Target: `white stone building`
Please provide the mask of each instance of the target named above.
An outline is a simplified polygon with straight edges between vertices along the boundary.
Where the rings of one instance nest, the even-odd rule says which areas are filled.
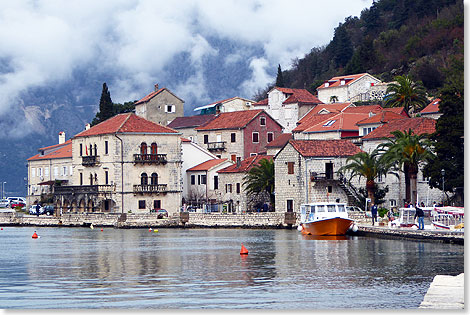
[[[201,115],[212,114],[216,114],[228,112],[241,111],[255,109],[257,109],[252,106],[255,102],[251,100],[245,98],[237,97],[233,97],[231,98],[219,101],[206,105],[195,108],[194,111],[201,111],[200,113]]]
[[[372,91],[376,91],[375,85],[380,84],[380,80],[367,73],[362,73],[360,74],[356,74],[334,77],[326,81],[320,86],[317,89],[319,100],[324,103],[345,102],[349,102],[362,100],[366,100],[367,96]],[[380,93],[375,93],[374,95],[384,95]],[[387,88],[382,86],[380,90]]]

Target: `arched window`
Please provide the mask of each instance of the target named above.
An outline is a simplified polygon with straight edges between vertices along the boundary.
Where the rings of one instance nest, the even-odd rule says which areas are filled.
[[[151,178],[151,185],[158,185],[158,174],[156,173],[152,173]]]
[[[141,153],[142,155],[147,154],[147,144],[144,142],[141,143],[141,147],[140,150],[141,148]]]
[[[148,185],[148,175],[146,173],[142,173],[141,176],[141,185]]]
[[[98,145],[94,144],[94,155],[97,156],[98,156],[97,151],[97,146]]]
[[[157,154],[158,148],[157,150],[157,145],[156,143],[152,143],[151,146],[151,158],[152,160],[156,160],[157,158]]]
[[[91,143],[89,146],[89,156],[93,156],[93,150],[92,152],[93,147]]]

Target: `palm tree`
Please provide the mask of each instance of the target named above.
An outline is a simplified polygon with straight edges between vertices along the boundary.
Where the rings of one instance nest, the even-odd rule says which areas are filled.
[[[407,76],[397,76],[393,79],[398,83],[390,83],[387,88],[386,92],[385,103],[385,107],[404,107],[405,111],[410,115],[415,114],[420,110],[425,107],[428,102],[426,97],[426,93],[422,85],[414,82]]]
[[[366,188],[368,196],[371,200],[371,204],[375,203],[375,199],[374,195],[376,188],[375,180],[380,176],[386,174],[387,170],[385,166],[380,158],[379,150],[375,149],[370,154],[367,152],[360,152],[346,159],[346,165],[340,168],[339,172],[345,173],[349,171],[351,179],[357,176],[360,178],[363,177],[366,179]]]
[[[414,204],[416,203],[417,195],[417,176],[420,164],[424,163],[434,156],[431,150],[431,144],[428,139],[428,135],[426,134],[415,135],[410,128],[408,131],[402,132],[398,130],[390,133],[395,137],[391,138],[387,138],[388,142],[379,145],[378,149],[383,152],[382,161],[389,167],[404,172],[405,176],[406,196],[406,200]]]
[[[252,167],[244,178],[243,181],[247,194],[253,196],[257,196],[263,193],[267,193],[269,196],[271,204],[274,206],[274,161],[269,159],[264,158],[260,160],[258,165]]]

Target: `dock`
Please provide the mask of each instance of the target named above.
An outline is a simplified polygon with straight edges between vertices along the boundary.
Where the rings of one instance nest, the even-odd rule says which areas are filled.
[[[465,309],[464,300],[464,273],[462,273],[457,276],[439,275],[435,276],[422,302],[419,307],[421,309]]]

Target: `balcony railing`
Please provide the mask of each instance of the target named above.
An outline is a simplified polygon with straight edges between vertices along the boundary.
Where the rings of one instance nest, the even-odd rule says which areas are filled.
[[[211,151],[221,150],[225,150],[226,148],[226,142],[224,141],[222,142],[208,142],[207,145],[207,149]]]
[[[54,186],[54,194],[73,194],[71,193],[80,194],[85,194],[83,193],[91,194],[110,193],[115,191],[115,185],[83,185],[79,186]]]
[[[310,179],[313,183],[313,181],[328,180],[332,180],[337,179],[334,173],[324,173],[310,172]]]
[[[82,156],[82,165],[85,166],[94,166],[98,164],[99,164],[99,156],[93,155],[95,156]]]
[[[149,184],[145,185],[134,185],[134,193],[163,193],[167,192],[167,184],[148,185]]]
[[[167,155],[165,154],[134,154],[134,163],[147,163],[162,164],[166,164],[167,162]]]

